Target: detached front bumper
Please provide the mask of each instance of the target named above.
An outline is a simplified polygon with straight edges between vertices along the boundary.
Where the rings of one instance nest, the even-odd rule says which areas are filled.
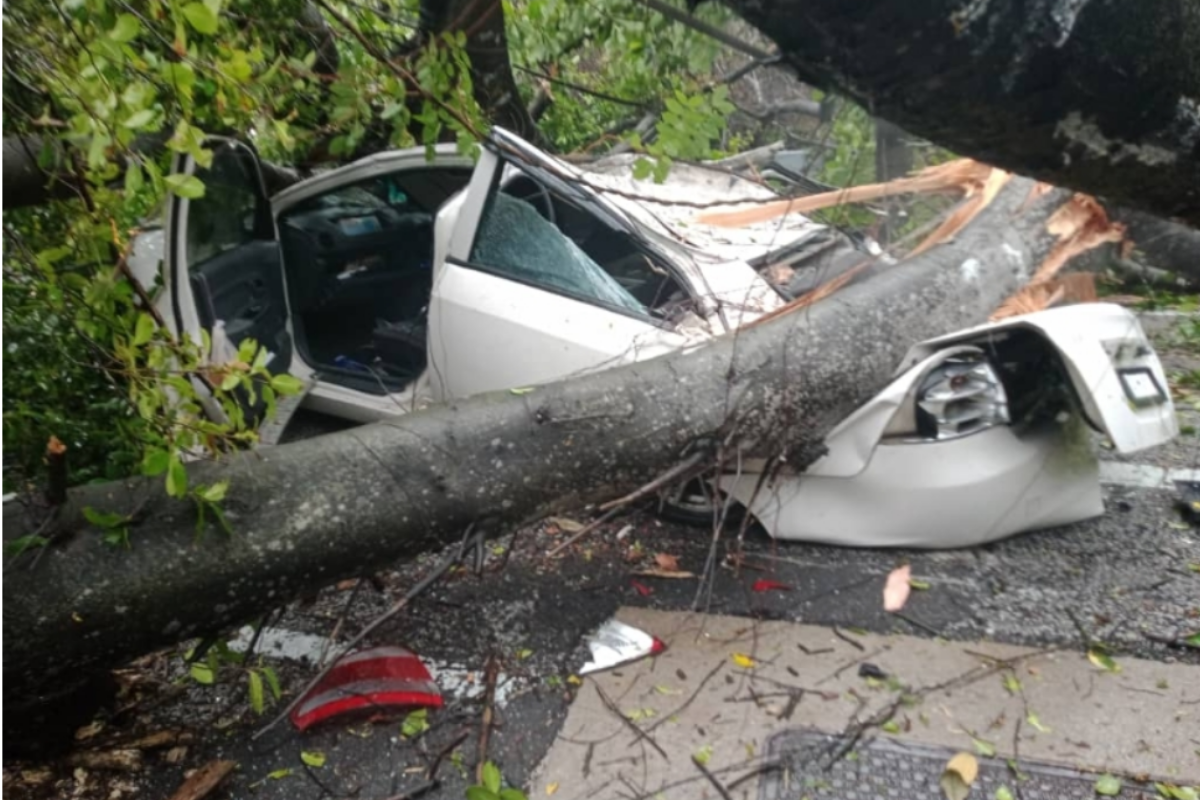
[[[782,476],[762,487],[752,500],[759,475],[724,476],[721,487],[749,508],[772,537],[858,547],[954,548],[971,546],[1008,537],[1019,532],[1065,524],[1102,515],[1104,511],[1097,462],[1083,433],[1069,433],[1066,427],[1053,426],[1019,435],[1010,426],[1000,426],[958,439],[917,444],[882,444],[876,447],[865,470],[849,478],[817,475]]]

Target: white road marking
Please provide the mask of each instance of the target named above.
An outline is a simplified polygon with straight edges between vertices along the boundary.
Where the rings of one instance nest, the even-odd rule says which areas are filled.
[[[265,657],[298,661],[304,660],[315,666],[329,641],[328,637],[283,629],[270,627],[263,629],[255,651]],[[482,695],[485,689],[482,670],[420,657],[447,701],[472,698]],[[503,706],[521,689],[515,677],[501,672],[497,679],[495,699],[497,706]],[[230,650],[244,653],[253,637],[253,628],[247,625],[238,631],[237,637],[229,642]],[[336,658],[344,648],[330,645],[328,659]]]
[[[1171,469],[1149,464],[1101,461],[1099,466],[1100,481],[1105,484],[1113,484],[1140,488],[1174,490],[1174,481],[1200,481],[1200,469]]]

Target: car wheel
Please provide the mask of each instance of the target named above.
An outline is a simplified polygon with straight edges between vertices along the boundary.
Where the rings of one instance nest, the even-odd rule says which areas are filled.
[[[714,499],[712,489],[704,480],[693,479],[670,489],[664,493],[656,506],[658,515],[668,521],[699,527],[711,528],[720,509],[714,510]],[[739,524],[745,516],[745,509],[740,503],[734,502],[729,508],[725,521],[726,526]]]

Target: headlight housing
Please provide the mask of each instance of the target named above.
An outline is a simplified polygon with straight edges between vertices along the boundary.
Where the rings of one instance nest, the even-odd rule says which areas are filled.
[[[930,371],[923,379],[916,393],[915,414],[918,434],[922,439],[940,441],[957,438],[1010,422],[1008,400],[1004,387],[991,363],[981,354],[964,353],[948,358]]]

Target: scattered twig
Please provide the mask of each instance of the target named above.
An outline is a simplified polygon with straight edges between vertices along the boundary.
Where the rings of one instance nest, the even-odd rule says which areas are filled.
[[[569,538],[552,549],[547,554],[548,557],[553,557],[557,555],[565,549],[593,531],[616,515],[622,509],[618,508],[614,508],[603,514],[599,517],[590,522]]]
[[[891,614],[912,626],[928,633],[934,636],[941,636],[942,632],[934,627],[903,613],[899,611],[892,612]]]
[[[656,478],[623,497],[607,502],[599,506],[599,510],[606,511],[628,505],[653,493],[676,480],[685,478],[704,461],[704,453],[696,452],[683,461],[667,470]]]
[[[626,726],[634,733],[637,738],[650,744],[665,760],[670,761],[669,757],[663,749],[651,735],[648,731],[642,729],[622,713],[598,684],[592,683],[597,693],[604,705]]]
[[[834,648],[824,648],[810,649],[799,643],[797,643],[797,647],[806,655],[811,656],[834,652]]]
[[[837,626],[833,626],[831,630],[836,637],[849,644],[860,652],[865,652],[865,648],[863,644],[855,640],[846,634]]]
[[[817,685],[839,678],[843,673],[852,668],[883,652],[883,648],[877,648],[869,652],[865,652],[862,656],[853,659],[838,667],[834,672],[818,681]]]
[[[206,764],[194,773],[171,795],[170,800],[199,800],[207,795],[237,766],[237,762],[230,760],[214,760]]]
[[[441,563],[390,608],[366,626],[345,645],[344,652],[350,652],[383,624],[394,617],[407,607],[411,601],[428,589],[434,583],[444,576],[449,569],[461,559],[455,554]],[[252,740],[257,739],[283,721],[302,700],[304,696],[323,680],[337,662],[334,661],[319,669],[317,673],[282,711],[266,725],[252,735]],[[480,531],[477,536],[482,537],[484,531]]]
[[[701,759],[694,754],[691,759],[693,764],[716,790],[723,800],[733,800],[728,790],[707,768]]]
[[[494,653],[490,653],[485,669],[485,682],[484,705],[481,721],[479,740],[477,752],[476,778],[479,783],[483,783],[483,769],[486,762],[491,729],[494,719],[494,706],[496,687],[499,674],[499,662]]]
[[[426,775],[427,781],[432,782],[436,781],[437,773],[442,762],[468,738],[469,734],[469,730],[464,730],[456,737],[439,751],[428,769]]]
[[[777,761],[770,761],[754,767],[747,772],[730,783],[727,788],[732,791],[745,782],[762,774],[779,770],[783,766]]]
[[[322,647],[321,653],[316,663],[318,667],[324,667],[328,655],[335,642],[359,592],[366,580],[365,578],[359,578],[352,589],[334,626]]]
[[[719,672],[724,665],[724,661],[719,660],[712,670],[707,673],[690,696],[678,707],[652,724],[647,728],[647,732],[652,732],[671,718],[677,717],[689,707],[695,700],[698,695],[709,681]]]

